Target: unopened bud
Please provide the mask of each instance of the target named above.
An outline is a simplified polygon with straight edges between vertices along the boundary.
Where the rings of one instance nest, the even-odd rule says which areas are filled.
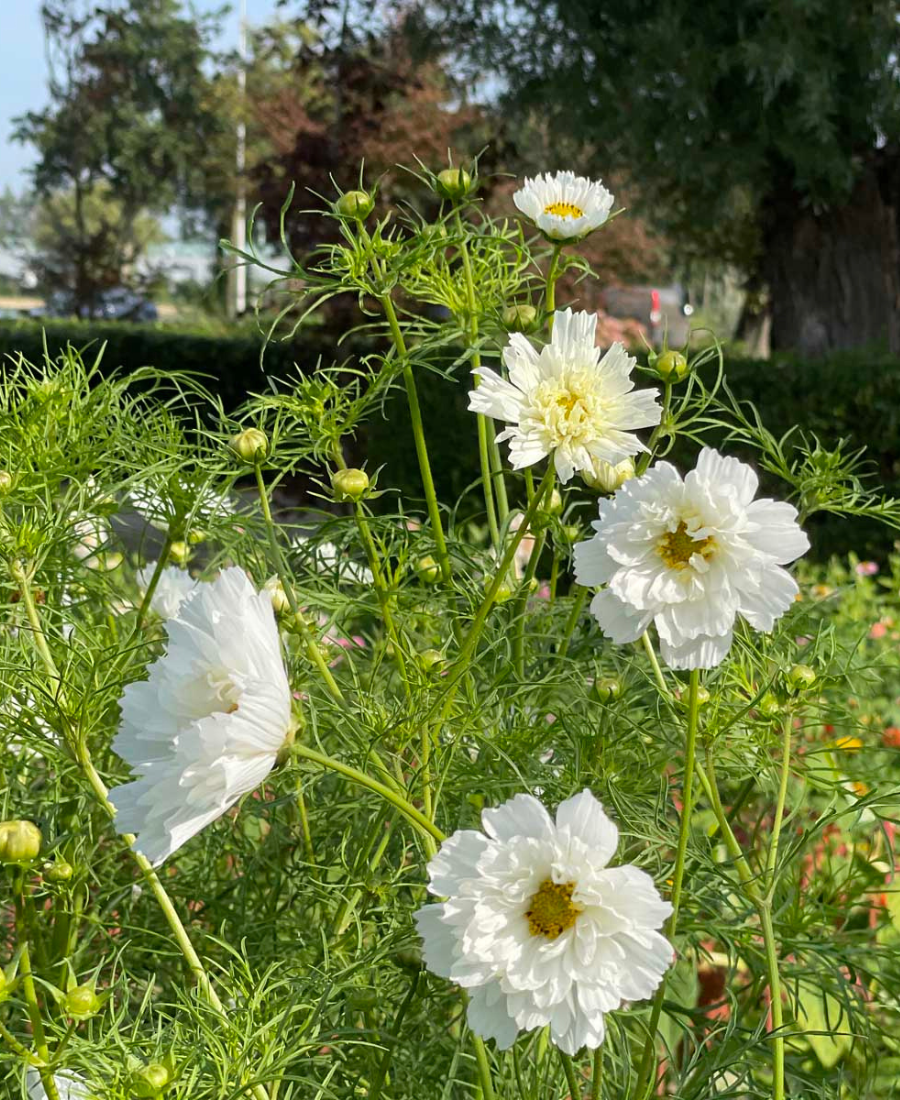
[[[286,613],[290,608],[290,602],[283,584],[278,576],[272,576],[265,583],[262,590],[270,597],[274,612],[278,615]]]
[[[595,700],[601,703],[605,704],[616,701],[622,695],[622,687],[621,683],[617,678],[611,677],[606,677],[595,681],[592,687],[592,694]]]
[[[440,671],[444,664],[445,660],[444,656],[439,650],[433,649],[427,649],[418,654],[418,660],[421,668],[428,673],[435,673]]]
[[[66,993],[64,1001],[64,1011],[66,1015],[74,1019],[86,1019],[94,1015],[99,1011],[101,1004],[93,987],[88,985],[81,985],[73,988]]]
[[[342,216],[362,221],[371,213],[374,207],[374,198],[366,192],[357,190],[344,193],[335,204],[335,210]]]
[[[659,374],[664,380],[681,381],[687,374],[689,369],[687,360],[681,352],[669,350],[660,355],[656,361],[656,368]]]
[[[435,583],[440,577],[440,567],[433,557],[429,555],[420,559],[416,566],[416,572],[422,580],[428,583]]]
[[[576,543],[581,538],[582,532],[581,528],[576,523],[562,526],[562,535],[565,541],[571,544]]]
[[[254,465],[265,459],[269,450],[269,441],[267,435],[258,428],[247,428],[231,438],[229,446],[233,453],[246,463]]]
[[[470,189],[472,182],[470,174],[464,169],[451,167],[443,170],[437,174],[435,187],[438,193],[444,198],[451,200],[458,200],[466,196]]]
[[[525,302],[507,307],[503,312],[502,319],[504,327],[511,332],[521,332],[525,333],[533,331],[537,323],[538,313],[535,307]]]
[[[151,1100],[161,1094],[172,1081],[172,1074],[167,1066],[161,1063],[150,1063],[135,1071],[131,1078],[131,1090],[134,1096],[144,1100]]]
[[[760,700],[758,706],[759,712],[762,716],[772,718],[776,717],[782,712],[782,706],[777,697],[770,693],[766,693]]]
[[[635,467],[632,459],[628,458],[617,464],[613,465],[602,460],[595,460],[591,472],[582,471],[582,479],[591,488],[609,494],[615,493],[625,482],[635,476]]]
[[[39,856],[42,843],[42,834],[35,824],[26,820],[13,820],[0,823],[0,864],[21,864],[30,862]]]
[[[336,501],[349,501],[356,502],[362,499],[369,487],[369,478],[364,470],[353,468],[337,470],[332,477],[332,484]]]
[[[797,664],[792,667],[788,673],[787,677],[790,685],[796,690],[810,689],[815,683],[817,678],[815,671],[809,666],[804,664]]]
[[[57,862],[45,864],[43,868],[43,878],[47,881],[54,883],[62,883],[70,881],[74,874],[74,869],[72,865],[65,861],[57,861]]]
[[[169,550],[169,556],[176,564],[184,565],[190,559],[190,548],[186,542],[179,540],[171,543]]]
[[[13,477],[7,470],[0,470],[0,497],[10,493],[13,487]]]

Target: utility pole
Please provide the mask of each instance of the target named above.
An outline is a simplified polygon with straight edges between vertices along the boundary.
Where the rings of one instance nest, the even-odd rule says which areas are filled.
[[[240,0],[239,17],[239,32],[238,105],[239,115],[236,132],[236,192],[232,223],[231,239],[234,246],[242,251],[246,251],[246,135],[245,112],[247,55],[247,19],[246,0]],[[233,318],[242,316],[247,309],[247,268],[241,260],[229,270],[228,287],[228,313]]]

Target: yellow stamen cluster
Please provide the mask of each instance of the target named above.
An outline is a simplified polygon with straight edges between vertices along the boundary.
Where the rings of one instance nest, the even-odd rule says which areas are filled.
[[[572,926],[581,910],[572,901],[572,894],[575,888],[575,883],[558,884],[547,878],[530,900],[529,908],[525,914],[532,935],[541,935],[552,940]]]
[[[561,201],[557,201],[547,205],[544,209],[544,214],[550,214],[565,218],[569,218],[576,219],[584,216],[584,211],[580,208],[573,204]]]
[[[696,539],[688,532],[686,524],[682,521],[674,532],[667,532],[657,547],[658,553],[669,568],[681,570],[687,567],[696,553],[700,555],[707,560],[715,551],[715,540],[710,536],[700,539]]]

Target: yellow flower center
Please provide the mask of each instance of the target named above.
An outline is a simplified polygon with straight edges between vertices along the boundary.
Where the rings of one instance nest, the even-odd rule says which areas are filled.
[[[564,218],[569,218],[576,219],[584,216],[584,211],[576,205],[566,202],[559,201],[551,203],[544,208],[544,213],[558,216]]]
[[[525,915],[532,935],[541,935],[552,940],[572,926],[581,910],[572,901],[572,894],[575,888],[575,883],[556,884],[547,878],[540,886],[538,890],[532,897]]]
[[[700,539],[696,539],[688,532],[686,524],[682,521],[674,532],[667,532],[657,547],[658,553],[669,568],[681,570],[687,567],[695,554],[699,554],[705,559],[711,557],[715,550],[715,540],[710,536]]]

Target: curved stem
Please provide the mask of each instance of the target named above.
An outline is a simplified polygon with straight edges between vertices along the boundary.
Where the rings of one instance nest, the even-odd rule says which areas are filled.
[[[563,657],[567,654],[575,628],[582,612],[589,593],[587,588],[579,586],[578,591],[574,597],[572,607],[564,628],[563,638],[557,651],[558,657]]]
[[[654,677],[659,688],[661,694],[668,697],[670,693],[651,640],[646,630],[641,637],[641,642],[651,664],[654,673]]]
[[[60,1100],[52,1072],[48,1068],[50,1056],[46,1038],[31,965],[28,928],[26,918],[24,870],[18,869],[14,876],[14,887],[15,927],[22,981],[22,988],[35,1045],[42,1063],[37,1068],[45,1091],[49,1100]]]
[[[700,683],[700,672],[694,669],[690,674],[682,811],[671,898],[672,913],[667,923],[666,936],[672,942],[675,938],[682,894],[685,864],[693,810],[693,794],[696,747],[699,713],[698,695]],[[655,994],[638,1076],[638,1084],[634,1095],[640,1100],[645,1096],[647,1088],[652,1084],[651,1078],[655,1056],[656,1036],[667,983],[668,972],[664,976]]]
[[[171,534],[167,529],[164,543],[149,583],[139,606],[136,620],[132,633],[132,639],[138,634],[143,625],[153,597],[163,572],[168,562],[173,541]]]

